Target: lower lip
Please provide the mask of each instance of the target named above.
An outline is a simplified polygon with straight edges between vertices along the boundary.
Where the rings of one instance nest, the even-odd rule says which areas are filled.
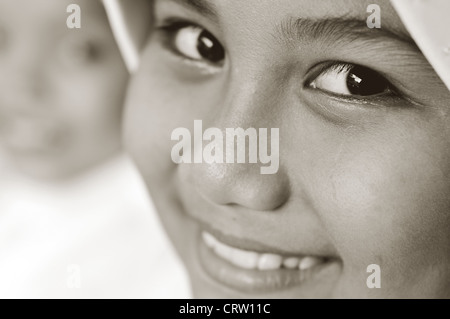
[[[282,268],[281,269],[264,271],[243,269],[235,266],[215,254],[204,242],[199,234],[198,239],[200,263],[207,274],[215,281],[229,288],[245,293],[257,293],[261,294],[287,290],[293,288],[301,288],[307,284],[320,284],[322,278],[331,276],[333,279],[340,272],[341,264],[338,260],[330,260],[306,270],[294,270]]]

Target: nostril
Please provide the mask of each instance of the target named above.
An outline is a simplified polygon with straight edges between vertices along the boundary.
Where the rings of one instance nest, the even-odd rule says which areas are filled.
[[[290,196],[290,190],[287,175],[280,170],[277,174],[271,175],[262,175],[258,165],[248,164],[215,164],[181,164],[179,168],[179,173],[185,188],[191,188],[190,193],[194,192],[193,196],[199,196],[204,200],[214,205],[223,205],[238,206],[257,211],[272,211],[276,210],[285,204],[288,200]]]
[[[274,211],[283,206],[288,200],[290,196],[289,184],[283,176],[278,176],[274,179],[274,175],[263,175],[258,181],[254,181],[252,184],[248,184],[243,181],[243,182],[236,191],[235,200],[234,198],[236,204],[258,211]]]

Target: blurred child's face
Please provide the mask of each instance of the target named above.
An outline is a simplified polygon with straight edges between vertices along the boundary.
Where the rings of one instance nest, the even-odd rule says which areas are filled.
[[[410,38],[388,1],[334,0],[197,0],[156,0],[155,5],[155,30],[143,53],[140,70],[132,81],[126,116],[126,138],[166,227],[190,273],[195,297],[450,297],[450,94]],[[173,164],[171,133],[177,127],[193,128],[194,120],[203,120],[203,128],[280,128],[280,166],[277,174],[261,176],[259,164]],[[377,2],[381,7],[382,29],[370,29],[366,26],[367,6]],[[371,263],[381,268],[381,288],[369,289],[367,283]],[[207,246],[214,247],[220,257]]]
[[[41,178],[60,178],[74,174],[107,158],[117,152],[120,147],[120,125],[121,109],[127,77],[127,73],[106,18],[100,1],[84,0],[73,1],[67,0],[0,0],[0,146],[4,147],[20,169],[33,176]],[[75,3],[81,6],[81,29],[69,29],[65,23],[70,14],[65,11],[70,3]]]

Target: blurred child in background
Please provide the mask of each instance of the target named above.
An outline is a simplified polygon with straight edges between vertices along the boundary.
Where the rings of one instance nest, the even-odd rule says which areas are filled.
[[[170,284],[182,281],[184,276],[162,232],[133,167],[121,151],[120,126],[123,101],[128,75],[108,24],[104,9],[99,1],[85,0],[0,0],[0,149],[3,154],[0,184],[0,298],[112,298],[119,297],[166,298],[187,296],[186,291],[178,287],[175,292]],[[66,7],[73,2],[81,7],[81,29],[68,29]]]

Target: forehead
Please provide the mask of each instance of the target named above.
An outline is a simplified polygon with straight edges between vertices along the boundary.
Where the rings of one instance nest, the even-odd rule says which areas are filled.
[[[245,0],[247,1],[236,0],[160,0],[160,2],[175,2],[184,6],[194,8],[198,11],[213,18],[222,26],[233,25],[237,27],[242,27],[246,24],[249,28],[258,29],[267,28],[286,20],[290,18],[302,18],[319,19],[340,17],[364,20],[372,13],[368,12],[368,6],[372,4],[380,5],[381,13],[382,28],[388,28],[392,31],[406,38],[410,36],[396,13],[389,0],[279,0],[275,1],[271,0]]]

